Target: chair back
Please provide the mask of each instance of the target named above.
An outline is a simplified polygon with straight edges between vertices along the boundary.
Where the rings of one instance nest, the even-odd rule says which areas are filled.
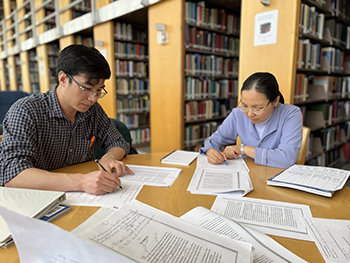
[[[309,138],[310,134],[310,128],[306,127],[303,127],[302,132],[302,140],[300,148],[298,157],[296,163],[296,164],[303,165],[305,164],[305,159],[307,148]]]

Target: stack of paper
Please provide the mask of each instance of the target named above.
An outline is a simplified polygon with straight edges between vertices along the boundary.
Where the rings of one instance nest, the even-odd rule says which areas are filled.
[[[161,159],[161,162],[164,163],[170,164],[185,165],[189,165],[198,157],[199,153],[197,152],[186,151],[180,150],[175,150]]]
[[[267,184],[270,185],[291,188],[308,192],[328,197],[332,197],[335,191],[342,189],[349,177],[350,171],[334,168],[317,166],[299,165],[294,165],[282,172],[267,180]]]
[[[200,155],[197,159],[197,166],[187,190],[194,194],[210,194],[214,195],[223,194],[234,194],[242,196],[250,192],[253,188],[249,175],[249,170],[242,157],[237,158],[239,159],[227,160],[228,165],[224,164],[216,165],[208,163],[206,156]]]
[[[27,189],[15,188],[4,187],[0,187],[0,202],[1,206],[18,213],[22,215],[34,218],[40,218],[44,216],[48,211],[55,207],[59,205],[61,201],[65,200],[65,193],[56,191],[48,191]],[[10,231],[4,219],[0,215],[0,246],[6,246],[6,243],[12,239]]]

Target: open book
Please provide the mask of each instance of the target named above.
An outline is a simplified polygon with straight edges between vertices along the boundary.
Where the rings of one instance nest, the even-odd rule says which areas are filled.
[[[319,195],[328,197],[332,197],[335,191],[342,189],[349,177],[350,171],[334,168],[325,167],[317,166],[297,165],[293,165],[293,166],[267,180],[267,185],[286,187],[295,189]]]
[[[18,213],[22,215],[34,218],[42,218],[47,212],[53,208],[58,206],[61,201],[65,199],[65,192],[36,190],[4,187],[0,187],[0,202],[1,206]],[[11,233],[4,219],[0,215],[0,246],[5,246],[7,242],[12,240]]]

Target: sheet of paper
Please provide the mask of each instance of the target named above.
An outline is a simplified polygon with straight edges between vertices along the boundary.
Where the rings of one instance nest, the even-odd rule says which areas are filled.
[[[305,221],[311,235],[315,241],[316,244],[324,259],[328,263],[339,263],[350,262],[350,220],[322,219],[324,218],[304,218]]]
[[[285,248],[268,236],[260,232],[238,223],[203,207],[196,207],[180,217],[183,220],[201,227],[217,234],[226,236],[232,239],[253,244],[253,263],[272,262],[284,263],[283,262],[303,263],[307,262]]]
[[[311,210],[308,205],[303,205],[290,203],[251,198],[237,198],[225,195],[227,196],[217,196],[211,210],[219,214],[241,223],[262,233],[303,240],[313,241],[308,232],[302,217],[312,218]]]
[[[81,224],[70,232],[75,235],[76,235],[90,228],[103,220],[109,216],[117,210],[116,208],[104,207],[102,207],[98,210],[91,216]]]
[[[151,166],[131,165],[127,166],[133,171],[134,175],[131,175],[126,172],[121,178],[122,184],[127,183],[132,183],[146,185],[166,187],[170,187],[175,181],[178,177],[182,170],[178,168],[156,167]]]
[[[187,190],[194,194],[210,194],[214,195],[223,194],[234,194],[238,196],[243,196],[252,190],[253,188],[244,160],[240,158],[236,160],[228,160],[228,165],[224,164],[220,165],[214,165],[207,162],[207,157],[202,155],[198,157],[197,163],[197,167],[193,175],[190,183]]]
[[[197,158],[197,167],[213,169],[219,169],[227,167],[231,170],[232,170],[240,172],[246,171],[244,172],[250,172],[250,171],[246,163],[242,157],[240,156],[239,155],[237,159],[228,159],[227,161],[228,165],[224,164],[225,163],[217,165],[211,164],[207,161],[207,156],[205,155],[199,155]]]
[[[23,216],[0,206],[0,215],[4,218],[10,229],[20,258],[20,262],[25,263],[37,262],[68,263],[85,263],[108,262],[115,262],[128,263],[133,261],[122,256],[87,242],[76,237],[72,234],[60,228],[53,224],[44,221]]]
[[[217,263],[224,262],[251,262],[252,256],[252,245],[244,242],[235,241],[228,238],[217,235],[201,228],[188,223],[171,215],[143,204],[137,201],[134,201],[127,204],[98,224],[86,231],[77,235],[79,237],[124,255],[138,262],[208,262],[210,258]]]
[[[131,201],[135,199],[142,188],[142,185],[122,183],[124,189],[117,188],[111,193],[106,194],[102,195],[96,195],[90,194],[83,192],[66,192],[66,200],[62,203],[70,206],[74,205],[81,206],[92,206],[111,207],[118,208]]]
[[[189,165],[198,157],[199,153],[199,152],[186,151],[182,150],[176,150],[161,159],[161,162],[164,163],[170,164],[185,165]]]

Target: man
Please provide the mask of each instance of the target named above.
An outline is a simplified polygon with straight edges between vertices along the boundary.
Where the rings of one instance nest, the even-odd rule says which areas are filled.
[[[125,171],[132,173],[128,167],[120,160],[129,152],[130,146],[123,138],[97,101],[107,94],[104,83],[105,79],[109,79],[111,74],[109,66],[106,60],[99,51],[94,48],[81,45],[70,45],[61,51],[58,58],[56,76],[58,85],[52,90],[42,94],[35,94],[19,100],[13,104],[7,113],[3,122],[3,138],[0,144],[0,184],[8,187],[29,188],[46,190],[69,191],[83,191],[93,194],[104,194],[112,191],[121,184],[118,176],[122,176]],[[59,168],[95,159],[95,144],[102,148],[106,149],[106,154],[101,158],[100,163],[107,171],[101,169],[85,174],[54,173],[49,171]]]

